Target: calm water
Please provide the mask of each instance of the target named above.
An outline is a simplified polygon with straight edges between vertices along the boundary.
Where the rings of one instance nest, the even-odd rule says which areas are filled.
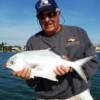
[[[6,69],[2,67],[2,64],[5,63],[8,58],[12,55],[14,54],[10,53],[0,53],[0,100],[36,100],[35,98],[35,94],[33,90],[29,87],[27,85],[24,80],[23,80],[12,75],[10,70]],[[92,94],[95,99],[96,100],[100,100],[99,96],[100,98],[100,67],[99,68],[97,72],[93,78],[92,79],[92,85],[91,90]],[[99,63],[100,63],[100,53],[97,53]],[[100,66],[100,65],[100,64],[98,65]]]

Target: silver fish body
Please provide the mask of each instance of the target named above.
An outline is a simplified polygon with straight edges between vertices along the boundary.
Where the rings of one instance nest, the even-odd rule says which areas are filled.
[[[6,65],[7,65],[8,68],[10,68],[15,71],[19,71],[23,69],[25,67],[32,67],[32,71],[30,77],[32,78],[36,77],[40,77],[48,79],[54,81],[59,81],[56,79],[56,75],[54,71],[55,70],[57,66],[61,66],[62,65],[68,67],[72,67],[80,76],[86,83],[87,81],[87,80],[84,72],[82,68],[82,65],[89,61],[89,60],[93,58],[93,56],[88,57],[81,59],[80,59],[76,61],[70,61],[63,59],[62,58],[62,57],[56,54],[49,49],[45,49],[47,50],[40,50],[26,51],[18,53],[9,58]]]

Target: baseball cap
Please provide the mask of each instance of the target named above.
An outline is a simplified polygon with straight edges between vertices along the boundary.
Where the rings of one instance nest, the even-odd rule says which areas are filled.
[[[41,12],[46,11],[52,11],[59,10],[58,6],[55,1],[56,0],[38,0],[38,1],[35,6],[37,13],[37,17]]]

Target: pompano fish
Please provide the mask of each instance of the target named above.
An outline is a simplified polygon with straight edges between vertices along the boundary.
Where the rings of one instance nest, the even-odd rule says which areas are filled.
[[[30,77],[32,78],[36,77],[40,77],[48,79],[54,81],[58,81],[56,77],[56,75],[54,71],[55,70],[57,66],[63,65],[64,66],[73,68],[80,76],[86,83],[87,81],[87,79],[84,72],[82,68],[83,63],[84,64],[93,58],[93,56],[85,57],[87,58],[80,59],[76,61],[70,61],[63,59],[62,58],[62,57],[58,55],[49,49],[44,49],[46,50],[40,50],[26,51],[18,53],[9,58],[6,64],[6,67],[12,69],[14,71],[19,71],[23,69],[25,67],[32,67],[32,69]]]

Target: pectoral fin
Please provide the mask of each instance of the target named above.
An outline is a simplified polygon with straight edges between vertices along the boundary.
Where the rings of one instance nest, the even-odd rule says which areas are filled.
[[[39,77],[51,80],[52,81],[58,81],[56,77],[56,74],[52,72],[48,71],[50,72],[41,71],[37,71],[33,69],[32,68],[31,76],[30,77],[34,78],[35,77]]]

